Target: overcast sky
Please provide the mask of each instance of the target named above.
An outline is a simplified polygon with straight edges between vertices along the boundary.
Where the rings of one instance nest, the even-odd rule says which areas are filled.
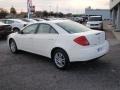
[[[84,13],[85,8],[89,6],[90,6],[95,9],[109,9],[109,0],[32,0],[33,4],[34,5],[36,6],[36,10],[43,10],[41,11],[45,10],[49,11],[51,10],[55,12],[57,11],[57,10],[62,12],[65,13]],[[25,8],[27,7],[26,2],[27,4],[27,0],[0,0],[0,8],[4,8],[8,10],[9,10],[11,6],[14,6],[17,10],[19,12],[28,10]]]

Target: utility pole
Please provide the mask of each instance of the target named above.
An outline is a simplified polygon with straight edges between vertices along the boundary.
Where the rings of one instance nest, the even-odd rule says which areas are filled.
[[[56,10],[57,14],[59,11],[59,7],[57,3]]]
[[[27,0],[27,7],[28,19],[31,18],[31,14],[32,14],[31,10],[32,4],[32,0]]]
[[[49,12],[53,11],[52,10],[51,8],[53,7],[50,5],[49,6]]]

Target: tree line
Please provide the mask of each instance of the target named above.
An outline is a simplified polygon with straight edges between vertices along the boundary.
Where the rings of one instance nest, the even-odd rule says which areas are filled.
[[[27,12],[23,12],[17,13],[16,9],[12,6],[10,9],[10,12],[9,12],[5,9],[4,8],[0,8],[0,19],[5,18],[27,18]],[[72,16],[72,13],[65,14],[61,12],[57,12],[49,11],[51,12],[45,11],[35,11],[32,15],[32,17],[37,18],[38,17],[42,18],[47,17],[68,17]]]

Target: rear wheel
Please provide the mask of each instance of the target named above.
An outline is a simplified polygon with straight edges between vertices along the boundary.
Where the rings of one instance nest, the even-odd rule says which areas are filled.
[[[53,55],[53,59],[55,66],[59,69],[66,69],[67,68],[69,63],[69,59],[67,54],[64,50],[58,49],[54,51]]]
[[[17,46],[14,40],[12,38],[9,43],[9,46],[12,53],[17,53],[18,51]]]

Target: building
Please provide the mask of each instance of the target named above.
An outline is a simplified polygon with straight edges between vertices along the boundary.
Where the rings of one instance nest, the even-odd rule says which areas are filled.
[[[120,0],[110,0],[110,8],[112,19],[113,24],[115,28],[115,31],[120,31]]]
[[[94,15],[98,15],[102,16],[103,20],[107,19],[111,19],[110,16],[110,10],[108,9],[91,9],[91,7],[89,7],[85,9],[85,14],[89,16]]]

